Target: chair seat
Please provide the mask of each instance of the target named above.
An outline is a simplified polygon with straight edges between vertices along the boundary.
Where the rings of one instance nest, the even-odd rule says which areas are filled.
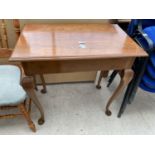
[[[149,37],[153,42],[154,44],[155,42],[155,34],[154,36],[155,32],[155,26],[151,26],[147,27],[144,29],[143,30]]]
[[[151,76],[151,78],[155,79],[155,53],[154,53],[150,55],[150,61],[151,63],[147,68],[148,71],[150,76]],[[155,26],[152,26],[145,28],[144,31],[149,37],[153,42],[155,45],[155,34],[154,36],[155,32]]]
[[[155,91],[155,53],[154,53],[150,55],[150,59],[149,57],[151,63],[148,63],[147,66],[146,71],[143,76],[139,86],[140,86],[140,88],[146,91],[154,93]],[[155,45],[155,26],[150,26],[143,29],[143,30],[153,42]]]
[[[0,106],[12,106],[17,105],[24,101],[26,97],[26,93],[20,84],[20,79],[21,73],[20,69],[16,66],[12,65],[0,65]]]
[[[151,26],[149,27],[148,27],[143,30],[149,37],[153,42],[155,45],[155,26]],[[150,56],[150,60],[154,68],[155,66],[155,53],[154,53]]]
[[[152,89],[155,89],[155,80],[154,80],[150,77],[149,76],[146,72],[143,76],[142,80],[144,84],[148,87]]]
[[[148,63],[147,68],[147,72],[152,79],[155,80],[155,68],[151,65],[153,64]]]
[[[143,30],[148,36],[152,41],[154,45],[155,43],[155,34],[154,36],[155,32],[155,26],[150,26],[143,29]],[[146,42],[146,41],[145,40],[145,42]],[[152,58],[152,55],[151,56]]]
[[[154,68],[155,68],[155,54],[153,53],[150,58],[150,60]]]
[[[143,82],[142,80],[139,86],[142,90],[144,90],[148,92],[155,93],[155,89],[152,89],[146,86]]]

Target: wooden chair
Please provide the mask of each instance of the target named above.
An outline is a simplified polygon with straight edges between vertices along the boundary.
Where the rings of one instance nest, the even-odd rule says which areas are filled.
[[[35,80],[35,76],[34,75],[34,80],[31,78],[27,81],[28,78],[24,78],[24,73],[22,68],[20,64],[15,65],[9,64],[1,64],[0,67],[0,83],[1,87],[0,92],[0,110],[8,110],[14,108],[18,108],[20,112],[20,113],[0,115],[0,118],[13,118],[19,115],[23,115],[27,121],[30,128],[35,132],[36,130],[35,126],[31,119],[30,115],[31,107],[31,98],[26,94],[32,94],[33,97],[35,97],[32,93],[34,86],[33,81]],[[0,58],[7,59],[9,58],[13,50],[9,48],[8,43],[8,39],[6,27],[5,22],[4,20],[0,20],[0,26],[1,24],[0,31],[0,47],[1,45],[0,52]],[[20,30],[19,21],[17,20],[13,20],[13,25],[14,25],[17,37],[20,35]],[[46,92],[45,82],[43,81],[44,87],[42,91],[42,92]],[[42,80],[44,80],[42,74],[41,76]],[[36,84],[35,82],[35,86],[36,88]]]
[[[9,58],[12,52],[12,49],[10,49],[8,43],[8,39],[6,27],[5,21],[3,18],[0,23],[1,24],[1,28],[0,31],[1,29],[0,42],[0,48],[1,46],[0,53],[0,59],[1,57],[5,58]],[[20,23],[18,19],[13,19],[13,25],[15,30],[16,36],[17,40],[20,35]],[[40,77],[43,88],[41,91],[42,93],[46,93],[47,92],[45,80],[43,75],[41,74],[39,75]],[[33,75],[35,85],[35,89],[38,90],[37,88],[36,79],[36,75]]]
[[[35,126],[31,119],[30,115],[31,107],[31,99],[27,97],[27,95],[25,91],[21,85],[22,79],[22,71],[20,68],[20,67],[13,65],[0,65],[0,83],[1,87],[0,92],[0,110],[7,110],[15,108],[18,108],[20,112],[21,113],[19,113],[0,115],[0,118],[13,118],[19,115],[23,115],[27,121],[30,128],[34,133],[36,130]],[[28,105],[28,109],[27,107]]]

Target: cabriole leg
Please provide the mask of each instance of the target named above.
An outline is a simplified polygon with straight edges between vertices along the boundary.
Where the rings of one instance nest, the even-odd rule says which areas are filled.
[[[111,97],[110,98],[106,106],[106,110],[105,112],[107,116],[110,116],[112,114],[110,110],[109,111],[110,106],[112,103],[114,99],[116,99],[125,87],[126,86],[127,86],[132,79],[134,74],[134,73],[131,69],[128,69],[124,70],[120,72],[119,71],[121,78],[120,82],[118,86]]]
[[[102,78],[106,78],[108,75],[108,71],[101,71],[99,77],[98,82],[96,86],[97,89],[101,89],[101,82]]]
[[[40,76],[43,88],[41,91],[41,93],[45,94],[47,92],[45,80],[43,74],[40,74]]]

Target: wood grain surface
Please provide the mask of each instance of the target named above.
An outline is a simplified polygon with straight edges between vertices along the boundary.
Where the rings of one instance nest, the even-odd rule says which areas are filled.
[[[10,59],[12,61],[23,61],[46,60],[67,60],[80,59],[107,58],[130,57],[136,57],[147,56],[147,54],[129,37],[127,35],[118,25],[114,24],[29,24],[25,26],[12,55]],[[80,43],[84,44],[85,48],[80,48]]]

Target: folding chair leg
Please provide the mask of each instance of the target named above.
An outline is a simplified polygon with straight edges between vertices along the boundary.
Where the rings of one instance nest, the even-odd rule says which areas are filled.
[[[33,132],[36,132],[36,129],[34,124],[31,119],[31,118],[24,105],[24,103],[20,104],[19,103],[18,107],[21,112],[24,116],[27,121],[30,128]]]
[[[110,116],[112,114],[109,108],[110,108],[111,103],[112,105],[113,100],[117,98],[117,96],[121,93],[125,86],[127,86],[129,84],[133,77],[134,73],[131,69],[127,69],[122,72],[120,72],[121,79],[119,85],[118,86],[111,97],[110,98],[106,106],[106,111],[105,112],[107,116]]]
[[[133,99],[135,95],[138,88],[136,85],[136,87],[137,89],[134,88],[134,83],[135,85],[134,80],[136,79],[133,79],[128,86],[124,96],[123,101],[120,108],[118,115],[118,117],[119,119],[124,112],[127,106],[128,103],[129,105],[132,95],[134,94]],[[133,92],[134,90],[134,93]]]
[[[132,91],[131,84],[131,82],[128,86],[124,96],[123,101],[122,103],[119,111],[117,116],[119,119],[125,110],[128,103],[129,98],[130,94],[130,91]]]
[[[134,77],[128,86],[128,87],[125,93],[122,104],[121,105],[118,115],[118,117],[122,117],[121,116],[124,112],[126,108],[127,104],[131,104],[133,101],[135,97],[136,93],[138,89],[139,84],[144,73],[148,60],[148,58],[141,58],[140,63],[138,59],[136,59],[135,64],[136,64],[133,69],[135,72]]]
[[[116,76],[118,72],[117,70],[114,70],[110,76],[108,82],[107,87],[109,87],[113,81]]]

